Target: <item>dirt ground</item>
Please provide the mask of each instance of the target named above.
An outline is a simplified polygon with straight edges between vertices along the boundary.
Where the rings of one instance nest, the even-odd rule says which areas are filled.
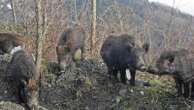
[[[40,93],[40,106],[47,110],[191,110],[191,102],[190,100],[179,97],[176,96],[176,92],[173,81],[169,78],[167,76],[162,78],[145,73],[138,72],[137,77],[136,85],[137,86],[133,87],[128,84],[124,85],[121,83],[109,79],[106,73],[107,69],[105,65],[101,60],[84,60],[76,63],[76,67],[72,67],[71,69],[68,69],[64,72],[57,72],[54,65],[48,63],[44,65],[44,79],[41,86]],[[5,56],[0,56],[0,110],[24,110],[24,108],[20,105],[18,103],[17,97],[15,93],[15,88],[11,87],[9,83],[6,80],[5,68],[10,59],[9,57]]]

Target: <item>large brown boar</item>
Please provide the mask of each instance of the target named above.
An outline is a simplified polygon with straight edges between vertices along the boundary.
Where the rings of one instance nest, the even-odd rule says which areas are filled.
[[[8,64],[7,71],[8,78],[10,79],[12,86],[16,87],[18,90],[18,95],[21,103],[24,103],[28,109],[32,110],[37,109],[38,105],[39,87],[39,77],[37,73],[36,67],[32,59],[26,52],[24,52],[26,51],[19,46],[18,47],[14,47],[11,51],[11,53],[13,56],[11,62]]]
[[[57,44],[56,51],[59,65],[61,66],[61,69],[65,69],[66,67],[71,65],[74,62],[78,60],[81,60],[83,58],[84,46],[85,36],[86,38],[84,30],[79,26],[75,26],[74,28],[69,28],[64,31],[60,37]]]

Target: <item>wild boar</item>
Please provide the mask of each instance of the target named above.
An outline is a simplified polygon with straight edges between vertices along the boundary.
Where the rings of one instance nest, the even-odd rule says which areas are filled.
[[[194,71],[193,73],[194,67],[194,57],[188,50],[184,49],[179,49],[177,50],[171,50],[163,51],[160,56],[157,60],[156,62],[156,66],[154,66],[148,69],[149,73],[151,71],[158,75],[168,75],[173,76],[173,77],[175,81],[178,94],[179,95],[184,95],[184,97],[191,97],[192,93],[193,91],[194,93],[194,85],[193,80],[194,82]]]
[[[28,109],[32,110],[37,109],[38,105],[39,89],[39,77],[37,73],[36,67],[32,59],[27,53],[24,49],[21,48],[21,46],[17,46],[19,47],[14,47],[11,51],[11,53],[13,56],[10,63],[8,65],[6,70],[8,77],[8,79],[10,79],[12,86],[16,87],[18,90],[18,94],[20,102],[25,104]]]
[[[109,76],[113,75],[116,79],[117,77],[118,72],[120,72],[121,79],[122,83],[126,84],[127,79],[126,76],[126,69],[128,69],[130,70],[131,78],[130,83],[133,87],[135,84],[135,78],[136,70],[140,70],[143,71],[147,68],[144,62],[143,58],[145,53],[147,53],[149,49],[149,44],[147,43],[143,44],[142,48],[136,45],[134,37],[131,36],[126,34],[125,34],[118,36],[112,35],[107,37],[107,38],[102,45],[100,53],[103,60],[107,66],[108,68],[108,72]]]
[[[84,47],[85,39],[86,35],[85,37],[85,31],[80,26],[76,26],[73,28],[69,28],[64,31],[60,37],[57,44],[56,51],[57,55],[58,63],[61,67],[61,69],[64,69],[69,66],[76,61],[83,59]]]

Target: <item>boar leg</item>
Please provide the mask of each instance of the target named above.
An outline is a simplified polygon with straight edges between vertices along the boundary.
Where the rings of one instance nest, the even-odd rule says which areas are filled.
[[[117,76],[118,70],[117,69],[113,69],[112,73],[113,75],[115,80],[118,81],[118,77]]]
[[[108,67],[108,76],[111,80],[112,78],[113,69],[110,67]]]
[[[27,104],[27,98],[26,94],[24,90],[24,87],[18,87],[18,89],[19,95],[18,93],[19,98],[19,102],[24,106],[25,106],[26,110],[32,110]]]
[[[181,95],[184,95],[186,90],[185,87],[187,86],[183,83],[179,84],[181,85],[180,88],[181,88],[180,93],[181,91]]]
[[[108,74],[110,79],[112,79],[112,76],[114,76],[114,78],[117,82],[118,80],[117,76],[118,70],[117,69],[110,67],[108,67]]]
[[[189,98],[191,98],[192,92],[192,81],[189,81]]]
[[[183,95],[183,91],[184,92],[182,85],[183,87],[182,82],[180,79],[175,78],[175,81],[178,95],[179,96]]]
[[[108,75],[111,76],[112,70],[112,68],[108,67]]]
[[[126,84],[127,79],[126,76],[126,69],[121,69],[120,71],[120,75],[122,83],[125,84]]]
[[[187,98],[191,98],[192,89],[192,85],[191,81],[188,81],[190,82],[184,83],[184,97]]]
[[[27,102],[28,101],[24,99],[27,98],[25,96],[24,89],[23,91],[20,87],[18,90],[19,92],[18,96],[19,95],[20,104],[21,103]]]
[[[21,103],[26,103],[27,101],[26,97],[26,93],[25,93],[24,89],[26,85],[26,82],[22,80],[21,83],[20,81],[18,85],[17,83],[18,94],[20,102]]]
[[[191,88],[192,90],[191,86],[191,82],[190,81],[186,83],[182,83],[184,84],[184,97],[186,98],[190,98],[191,94]]]
[[[132,69],[130,69],[131,76],[131,80],[130,81],[131,86],[135,86],[135,78],[136,70]]]

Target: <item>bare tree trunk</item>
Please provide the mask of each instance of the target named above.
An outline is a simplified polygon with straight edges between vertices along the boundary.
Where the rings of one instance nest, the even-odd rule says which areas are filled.
[[[74,10],[75,16],[76,22],[78,18],[77,7],[77,0],[74,0]]]
[[[15,26],[17,24],[16,13],[14,0],[10,0],[11,7],[13,19],[13,20]]]
[[[90,45],[91,43],[91,49],[90,47],[91,51],[90,49],[91,55],[92,56],[94,56],[95,49],[95,45],[96,33],[96,0],[90,0],[92,1],[91,5],[92,3],[92,17],[91,30],[91,39],[90,43],[91,41]]]
[[[43,10],[42,7],[43,9],[42,4],[42,0],[35,0],[36,8],[36,19],[37,25],[36,23],[37,28],[35,29],[37,29],[36,42],[36,64],[38,72],[39,73],[41,65],[42,57],[43,45],[45,38],[45,29],[44,31],[45,26],[44,26],[45,24],[44,19],[45,21],[42,11]]]

